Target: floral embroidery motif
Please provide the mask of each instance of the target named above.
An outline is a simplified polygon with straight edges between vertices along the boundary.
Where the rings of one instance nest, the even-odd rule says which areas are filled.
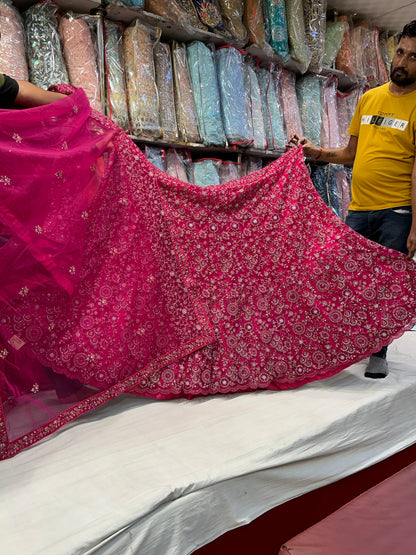
[[[27,295],[29,292],[29,288],[26,286],[25,286],[19,291],[19,295],[23,296],[27,296]]]
[[[87,220],[89,215],[88,216],[88,212],[87,211],[83,211],[81,215],[82,219]]]
[[[75,266],[71,266],[69,269],[69,273],[72,275],[75,275],[76,271],[76,270]]]
[[[62,179],[63,175],[63,172],[61,171],[59,171],[55,173],[55,175],[58,179]]]
[[[5,349],[1,349],[0,352],[0,357],[1,359],[5,359],[7,357],[8,353],[9,352]]]
[[[22,142],[22,138],[19,134],[15,133],[13,135],[13,140],[18,143],[20,144]]]
[[[11,185],[11,181],[9,177],[7,176],[0,176],[0,183],[5,186],[9,186]]]
[[[36,225],[35,228],[35,233],[38,234],[42,234],[42,230],[43,231],[41,226],[40,225]]]
[[[66,141],[65,140],[62,144],[61,149],[64,150],[68,150],[68,145]]]
[[[31,392],[34,393],[38,393],[40,389],[38,383],[34,383],[31,389]]]

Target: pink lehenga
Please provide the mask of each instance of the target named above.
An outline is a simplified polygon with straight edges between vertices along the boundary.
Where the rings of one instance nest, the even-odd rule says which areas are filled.
[[[125,392],[161,399],[268,389],[294,388],[332,375],[376,351],[413,326],[416,320],[416,265],[401,254],[369,242],[345,226],[321,201],[309,178],[301,148],[294,149],[261,170],[226,184],[202,187],[180,181],[155,168],[121,129],[100,113],[91,110],[84,92],[80,89],[48,106],[23,110],[0,110],[0,390],[1,394],[0,423],[1,458],[10,457],[84,413]]]

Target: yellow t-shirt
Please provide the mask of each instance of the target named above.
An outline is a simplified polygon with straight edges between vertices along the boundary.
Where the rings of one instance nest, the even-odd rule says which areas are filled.
[[[407,205],[411,205],[411,177],[415,156],[416,120],[416,91],[401,95],[394,95],[389,90],[389,82],[363,94],[359,101],[348,131],[350,135],[358,136],[357,150],[353,168],[351,210],[377,210]]]

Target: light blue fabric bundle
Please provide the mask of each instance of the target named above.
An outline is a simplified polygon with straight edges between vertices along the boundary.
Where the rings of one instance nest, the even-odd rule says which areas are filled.
[[[247,95],[249,99],[249,122],[251,119],[251,125],[253,142],[252,146],[255,148],[265,150],[267,147],[267,143],[265,121],[263,111],[262,92],[256,71],[250,64],[246,64],[246,85]]]
[[[252,139],[248,125],[248,101],[245,88],[245,70],[243,54],[239,50],[231,46],[218,48],[215,53],[215,60],[216,64],[221,105],[221,112],[224,129],[227,139],[231,143],[249,143]]]
[[[264,114],[267,140],[269,144],[267,149],[274,150],[284,147],[286,143],[282,113],[282,110],[276,93],[275,80],[272,74],[273,69],[260,68],[259,74],[262,91],[263,109]]]
[[[205,160],[195,161],[193,164],[194,182],[195,184],[203,187],[213,185],[217,185],[220,183],[219,172],[219,166],[221,165],[221,161],[210,159],[203,159]]]
[[[297,79],[296,86],[296,90],[303,131],[304,135],[317,146],[321,145],[322,110],[321,93],[321,85],[319,77],[312,75],[306,75]]]
[[[187,45],[186,51],[198,120],[203,142],[208,145],[225,145],[226,139],[221,116],[221,109],[216,70],[214,60],[214,56],[212,50],[199,40]]]

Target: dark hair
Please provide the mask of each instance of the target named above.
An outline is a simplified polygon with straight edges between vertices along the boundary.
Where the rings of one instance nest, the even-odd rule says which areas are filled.
[[[402,31],[399,36],[399,41],[400,41],[402,37],[416,37],[416,20],[414,20],[405,25]]]

